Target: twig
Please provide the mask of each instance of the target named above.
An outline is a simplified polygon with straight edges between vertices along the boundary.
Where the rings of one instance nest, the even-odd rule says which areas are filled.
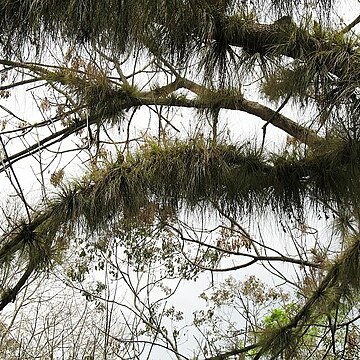
[[[266,132],[267,127],[272,121],[278,113],[282,110],[289,100],[291,96],[291,93],[289,93],[285,99],[279,107],[272,115],[262,127],[263,133],[261,148],[260,147],[261,154],[263,151],[264,146],[265,142]]]

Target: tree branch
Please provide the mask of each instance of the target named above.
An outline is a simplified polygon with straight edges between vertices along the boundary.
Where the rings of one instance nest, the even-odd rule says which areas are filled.
[[[253,344],[244,347],[240,349],[236,349],[211,357],[204,359],[207,360],[224,360],[232,356],[233,356],[245,353],[251,350],[255,349],[261,345],[259,344]]]

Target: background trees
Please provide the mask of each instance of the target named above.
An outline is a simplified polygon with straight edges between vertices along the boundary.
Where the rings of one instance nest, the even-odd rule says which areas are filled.
[[[152,357],[224,359],[229,358],[353,358],[358,351],[359,232],[359,180],[358,87],[359,59],[357,29],[358,18],[345,23],[339,17],[339,2],[323,1],[314,5],[310,2],[164,1],[29,1],[0,1],[1,36],[2,156],[2,172],[9,185],[10,202],[3,204],[3,222],[0,252],[1,272],[2,348],[4,358],[148,358]],[[241,134],[249,122],[254,135]],[[195,292],[191,305],[185,302]]]

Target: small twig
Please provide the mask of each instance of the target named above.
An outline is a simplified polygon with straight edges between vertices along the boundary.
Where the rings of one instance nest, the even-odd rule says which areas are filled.
[[[180,133],[180,130],[173,125],[170,121],[159,112],[156,110],[155,110],[150,106],[148,106],[149,109],[157,114],[159,118],[159,120],[163,120],[171,127],[177,132]]]
[[[279,107],[273,114],[267,122],[262,126],[263,134],[261,148],[261,152],[262,154],[265,142],[266,132],[267,126],[271,123],[274,118],[284,107],[288,102],[290,100],[291,94],[290,92],[285,99]]]
[[[6,85],[0,86],[0,91],[5,91],[3,90],[11,89],[15,87],[27,84],[32,83],[43,80],[43,78],[39,77],[37,78],[27,79],[25,80],[10,84]]]
[[[12,164],[9,165],[10,169],[11,173],[12,173],[16,183],[16,185],[14,184],[13,183],[10,176],[8,176],[9,179],[18,196],[19,196],[23,203],[27,214],[29,224],[31,221],[31,219],[29,207],[28,203],[27,203],[21,186],[17,176],[13,168]],[[0,137],[0,142],[6,159],[7,157],[8,159],[8,154],[4,143],[1,136]]]

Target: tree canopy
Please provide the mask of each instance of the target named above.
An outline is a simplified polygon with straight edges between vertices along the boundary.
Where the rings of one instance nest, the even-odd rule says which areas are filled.
[[[172,359],[351,359],[360,349],[359,311],[360,271],[360,105],[359,88],[360,58],[358,25],[360,15],[348,21],[340,16],[341,1],[213,0],[0,0],[0,29],[1,165],[2,181],[10,184],[11,199],[2,205],[3,222],[0,243],[0,311],[12,321],[1,320],[0,355],[7,359],[41,356],[56,358],[151,358],[154,346]],[[49,284],[60,284],[68,298],[85,295],[84,315],[77,319],[74,311],[61,321],[54,317],[52,345],[36,336],[42,297],[56,298],[48,313],[59,314],[59,299],[43,292]],[[202,286],[207,279],[200,297],[206,303],[183,328],[183,315],[171,302],[179,286],[188,287],[191,280]],[[35,304],[27,324],[34,330],[26,332],[18,314],[30,304]],[[129,289],[133,303],[113,292],[117,286]],[[189,351],[181,337],[187,335],[196,340]],[[15,338],[16,328],[28,343],[28,350]],[[244,125],[251,122],[255,136],[245,136]],[[82,342],[77,348],[71,340],[77,333]],[[360,7],[354,0],[346,14]],[[60,332],[57,321],[70,333]],[[229,309],[238,315],[224,316]],[[89,285],[88,279],[95,279],[95,287]],[[86,327],[91,318],[98,323]],[[221,278],[230,271],[233,277]]]

